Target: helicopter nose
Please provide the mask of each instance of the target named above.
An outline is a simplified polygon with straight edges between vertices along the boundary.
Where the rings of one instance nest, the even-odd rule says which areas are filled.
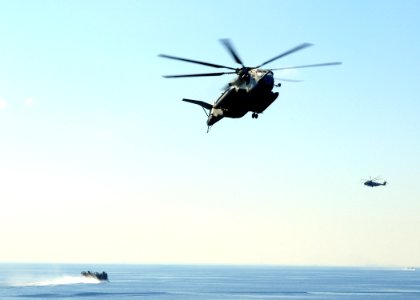
[[[272,74],[267,73],[269,74],[266,74],[261,80],[263,85],[271,89],[274,87],[274,79],[272,75]]]

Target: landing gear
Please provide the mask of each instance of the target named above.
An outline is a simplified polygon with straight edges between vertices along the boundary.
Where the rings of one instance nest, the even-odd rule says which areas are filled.
[[[258,119],[258,114],[254,112],[253,111],[252,116],[253,120],[254,118],[257,119]]]

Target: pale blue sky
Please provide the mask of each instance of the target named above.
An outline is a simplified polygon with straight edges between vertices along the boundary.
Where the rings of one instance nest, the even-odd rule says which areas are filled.
[[[420,265],[420,189],[418,183],[420,176],[420,86],[417,81],[420,68],[420,4],[415,1],[209,1],[0,1],[0,204],[1,261],[185,263],[240,263],[348,265]],[[246,65],[256,65],[303,42],[311,42],[314,46],[267,65],[271,68],[342,60],[342,66],[276,72],[275,76],[303,80],[298,83],[283,82],[277,101],[256,121],[248,115],[239,120],[223,119],[206,135],[206,117],[200,108],[180,101],[183,97],[213,102],[230,76],[186,79],[163,79],[161,75],[216,71],[211,68],[156,57],[161,53],[237,67],[218,40],[229,37]],[[389,181],[389,186],[370,189],[363,186],[360,179],[379,175]],[[106,249],[98,254],[95,247]]]

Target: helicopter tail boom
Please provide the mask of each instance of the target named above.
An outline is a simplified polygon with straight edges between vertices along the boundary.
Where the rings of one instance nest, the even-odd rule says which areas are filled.
[[[185,98],[181,100],[183,101],[195,104],[200,106],[204,108],[205,109],[210,110],[214,107],[210,104],[202,101],[197,100],[187,99],[186,100]]]

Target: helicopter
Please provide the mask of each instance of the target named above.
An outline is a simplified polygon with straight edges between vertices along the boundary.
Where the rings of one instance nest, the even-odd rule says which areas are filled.
[[[368,179],[362,179],[363,182],[364,180],[364,185],[371,187],[384,186],[387,184],[387,181],[382,182],[384,183],[377,182],[382,178],[378,177],[372,179],[371,177]]]
[[[198,100],[184,98],[183,101],[198,105],[202,107],[207,116],[207,133],[213,125],[225,117],[230,118],[240,118],[249,112],[252,112],[252,119],[258,119],[259,114],[263,113],[277,98],[280,93],[272,91],[274,87],[280,87],[281,83],[275,84],[274,74],[273,71],[303,68],[327,66],[340,65],[342,62],[331,62],[297,66],[268,69],[262,69],[260,68],[274,61],[313,45],[309,43],[303,43],[268,60],[254,67],[245,66],[229,39],[221,39],[220,41],[229,53],[235,62],[241,66],[236,68],[212,63],[163,54],[157,56],[164,58],[192,63],[210,67],[231,70],[224,72],[206,73],[175,75],[164,75],[163,78],[183,78],[196,77],[219,76],[229,74],[237,74],[236,78],[229,82],[226,88],[213,104]]]

